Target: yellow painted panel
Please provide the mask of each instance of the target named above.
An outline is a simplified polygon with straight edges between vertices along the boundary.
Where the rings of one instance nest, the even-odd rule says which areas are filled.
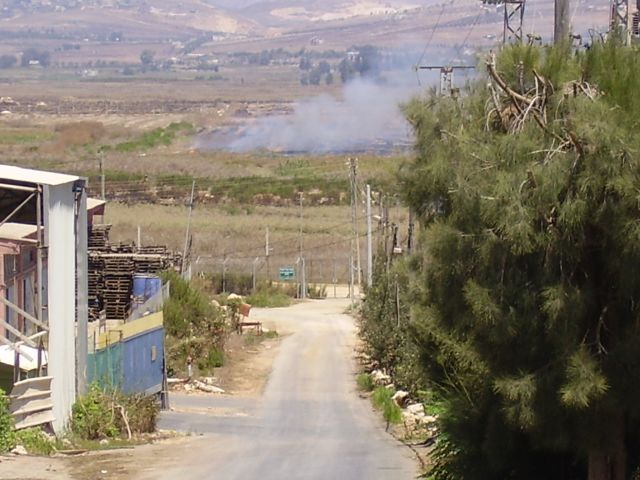
[[[113,328],[99,335],[96,342],[96,349],[102,349],[109,345],[124,339],[129,338],[142,333],[162,326],[163,324],[163,312],[159,312],[141,318],[131,322],[123,324],[117,328]]]

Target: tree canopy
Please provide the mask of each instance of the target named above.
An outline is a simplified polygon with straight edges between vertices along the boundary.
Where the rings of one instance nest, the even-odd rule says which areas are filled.
[[[588,51],[572,52],[568,47],[542,48],[515,44],[486,62],[488,74],[457,97],[440,97],[433,93],[406,105],[406,113],[416,132],[416,159],[400,173],[408,205],[417,213],[422,228],[415,255],[407,262],[410,280],[407,296],[412,305],[405,337],[419,356],[418,364],[428,384],[446,403],[433,473],[437,479],[550,479],[578,478],[623,480],[640,467],[640,381],[640,276],[635,273],[640,263],[640,136],[636,134],[640,117],[640,52],[634,48],[622,48],[615,39],[605,44],[594,43]]]

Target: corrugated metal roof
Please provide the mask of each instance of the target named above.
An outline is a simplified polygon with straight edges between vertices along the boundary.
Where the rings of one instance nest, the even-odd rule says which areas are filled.
[[[106,201],[99,199],[89,197],[88,199],[87,197],[87,210],[92,210],[98,207],[104,206],[106,203]]]
[[[37,230],[35,225],[8,222],[0,226],[0,240],[18,241],[26,239],[35,234]]]
[[[55,186],[73,182],[79,179],[80,177],[70,175],[31,169],[7,165],[0,165],[0,180],[8,180],[22,182],[26,182],[34,184]]]

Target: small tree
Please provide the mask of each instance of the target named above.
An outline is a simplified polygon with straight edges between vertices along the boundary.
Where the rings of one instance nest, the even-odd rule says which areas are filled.
[[[144,50],[140,55],[140,59],[141,63],[144,67],[148,67],[152,65],[154,62],[155,53],[153,51],[149,50]]]

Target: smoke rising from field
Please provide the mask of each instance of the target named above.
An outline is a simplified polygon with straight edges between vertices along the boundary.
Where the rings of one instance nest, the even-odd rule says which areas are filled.
[[[322,95],[301,101],[295,108],[293,114],[259,118],[255,122],[248,125],[240,132],[241,136],[229,143],[229,149],[236,151],[248,151],[262,148],[272,150],[306,152],[320,152],[360,150],[369,143],[376,141],[396,142],[408,139],[408,129],[399,107],[400,102],[408,99],[408,94],[400,89],[378,84],[371,81],[358,79],[344,86],[342,101],[329,95]]]
[[[410,65],[397,71],[385,72],[384,77],[378,76],[374,79],[359,77],[345,84],[339,96],[323,94],[298,101],[291,114],[265,116],[249,120],[243,123],[211,132],[199,138],[197,144],[198,148],[245,152],[262,149],[281,152],[309,152],[318,153],[374,151],[389,150],[398,145],[406,146],[412,143],[413,134],[401,110],[401,104],[437,82],[439,77],[438,71],[421,73],[421,85]]]

